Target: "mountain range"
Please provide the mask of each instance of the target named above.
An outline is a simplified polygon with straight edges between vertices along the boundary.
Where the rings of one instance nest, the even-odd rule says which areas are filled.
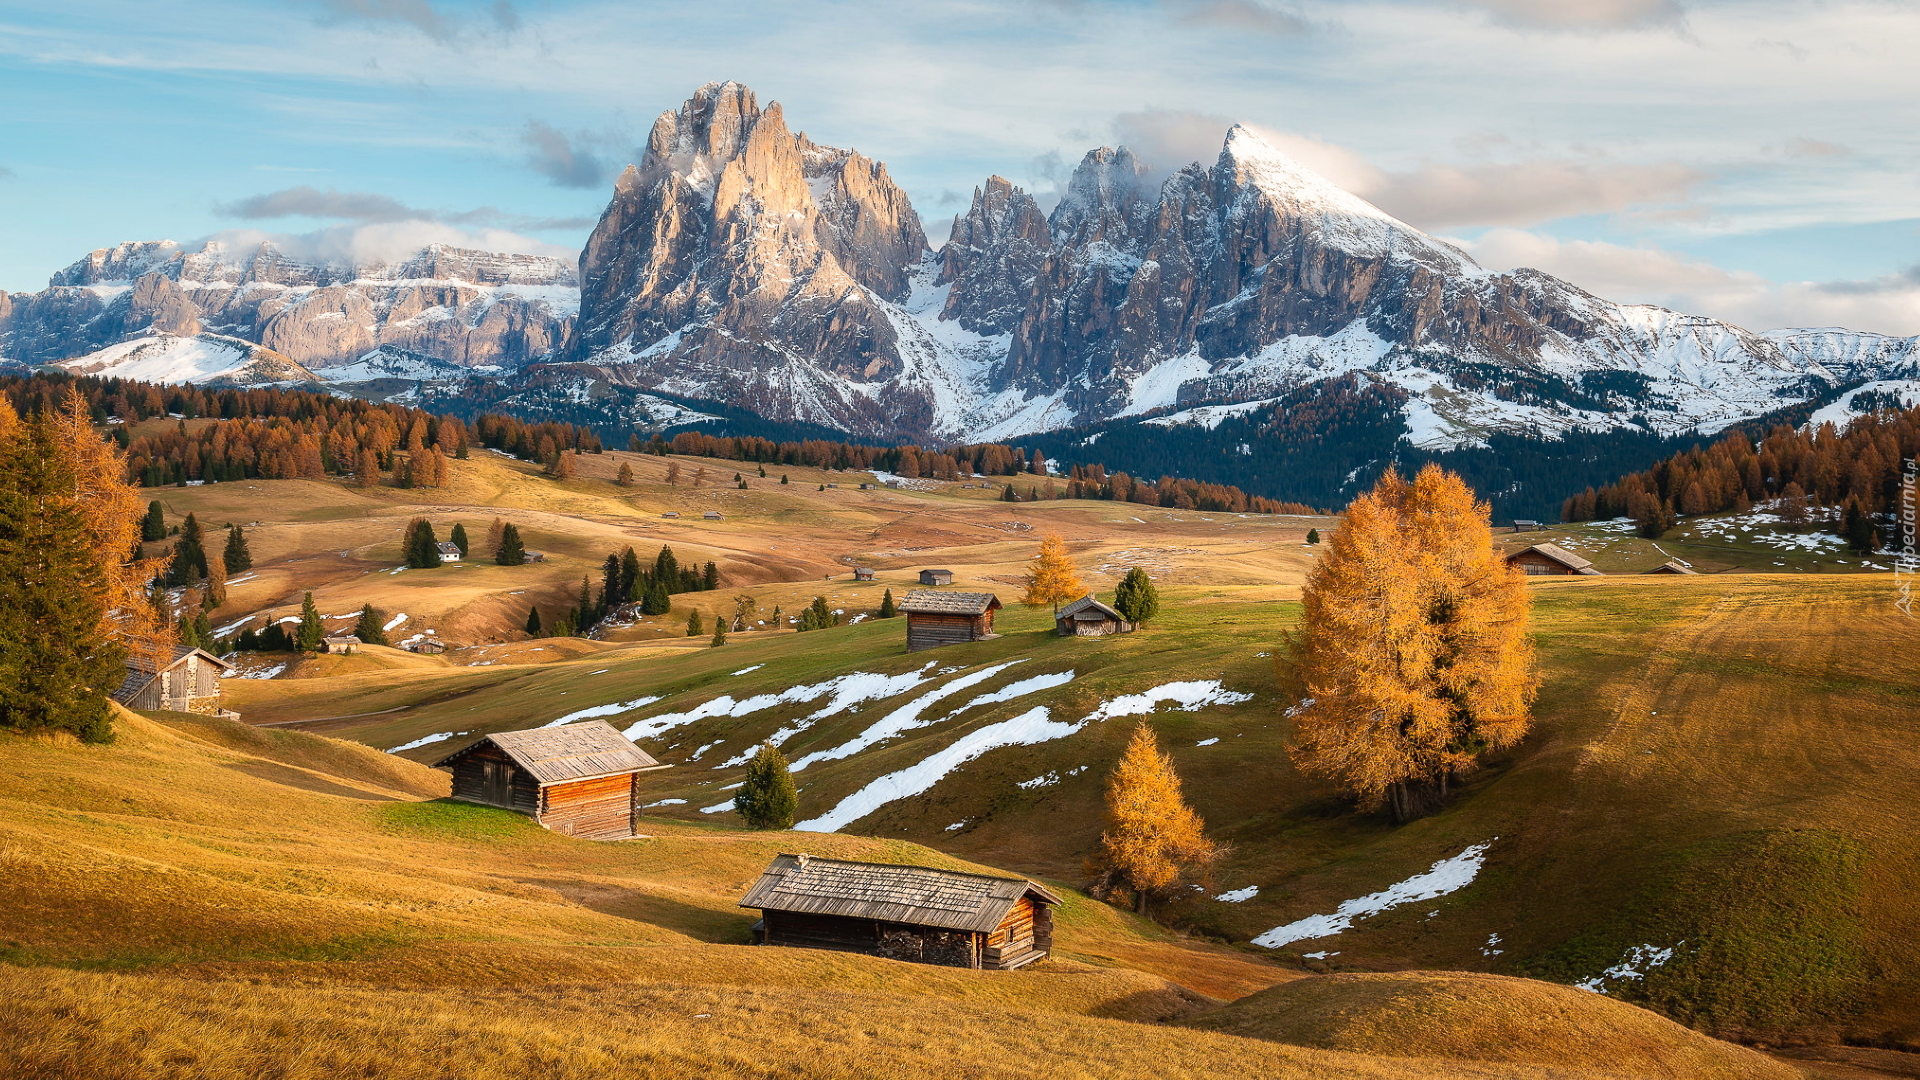
[[[1480,446],[1501,433],[1553,440],[1581,432],[1704,433],[1802,404],[1920,400],[1920,340],[1829,328],[1756,333],[1710,318],[1605,300],[1538,270],[1495,272],[1307,170],[1243,125],[1227,131],[1218,159],[1158,178],[1125,147],[1089,151],[1051,210],[1004,178],[988,177],[935,251],[908,197],[880,162],[790,130],[780,107],[731,82],[710,84],[656,120],[639,161],[625,169],[575,268],[551,259],[433,246],[397,264],[311,265],[265,244],[244,251],[150,241],[96,251],[56,274],[42,293],[0,295],[0,356],[17,363],[165,381],[312,384],[448,396],[482,385],[490,398],[615,426],[674,426],[725,413],[828,428],[864,439],[985,442],[1127,423],[1211,431],[1230,417],[1272,427],[1332,386],[1383,403],[1386,441],[1433,452]]]

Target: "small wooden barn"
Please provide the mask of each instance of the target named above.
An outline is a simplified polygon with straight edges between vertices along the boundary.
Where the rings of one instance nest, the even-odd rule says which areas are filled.
[[[875,580],[875,571],[871,568],[861,567],[854,570],[854,580],[859,581],[871,581]]]
[[[1590,562],[1552,543],[1542,543],[1514,552],[1506,557],[1507,564],[1518,566],[1529,576],[1570,576],[1575,575],[1598,576],[1602,573],[1594,568]]]
[[[551,830],[584,839],[611,840],[633,837],[637,806],[637,774],[664,767],[602,720],[554,727],[489,734],[433,764],[453,773],[452,798],[524,812]]]
[[[910,652],[949,645],[993,638],[993,613],[1002,606],[996,595],[991,593],[938,591],[915,589],[907,593],[897,609],[906,616],[907,647]]]
[[[1670,560],[1648,571],[1647,574],[1696,575],[1696,571],[1673,560]]]
[[[952,584],[954,575],[952,571],[947,569],[923,569],[918,576],[919,584],[929,586],[944,586]]]
[[[446,643],[440,639],[433,637],[425,637],[407,646],[408,650],[417,654],[430,655],[437,655],[445,653],[448,647]]]
[[[322,637],[322,651],[326,653],[347,655],[358,652],[364,642],[356,636],[351,634]]]
[[[1056,631],[1061,636],[1101,636],[1131,632],[1135,629],[1135,624],[1127,620],[1115,609],[1098,601],[1092,594],[1061,607],[1056,616]]]
[[[220,708],[221,677],[234,671],[233,665],[201,649],[188,646],[174,646],[167,658],[157,665],[147,656],[131,655],[126,659],[123,683],[109,696],[128,708],[138,711],[170,711],[217,715],[237,719],[238,714]]]
[[[1048,956],[1052,941],[1052,908],[1061,898],[1032,881],[910,866],[822,859],[802,854],[778,854],[739,904],[760,911],[763,919],[755,929],[758,943],[866,953],[893,959],[976,969],[1013,970]]]

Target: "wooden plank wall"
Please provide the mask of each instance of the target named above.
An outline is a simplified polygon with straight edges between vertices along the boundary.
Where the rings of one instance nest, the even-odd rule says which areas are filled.
[[[540,808],[540,788],[532,778],[513,764],[507,755],[489,743],[480,746],[457,761],[452,768],[452,797],[490,805],[487,801],[483,762],[489,760],[504,762],[512,769],[510,788],[510,809],[537,816]]]
[[[981,636],[978,619],[964,615],[920,613],[909,613],[907,631],[909,652],[976,640]]]
[[[616,839],[633,836],[633,795],[635,784],[635,774],[625,774],[551,785],[544,789],[544,807],[538,816],[542,824],[555,831],[585,839]]]

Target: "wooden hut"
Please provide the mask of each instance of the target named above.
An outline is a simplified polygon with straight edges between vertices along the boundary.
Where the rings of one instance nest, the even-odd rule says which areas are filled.
[[[665,768],[602,720],[554,727],[490,734],[433,764],[452,771],[452,798],[524,812],[551,830],[584,839],[611,840],[634,836],[639,773]]]
[[[997,877],[905,865],[866,863],[784,854],[776,856],[739,905],[761,911],[762,921],[755,929],[758,943],[866,953],[893,959],[978,969],[1013,970],[1048,956],[1052,941],[1051,907],[1062,902],[1054,893],[1027,879]]]
[[[947,569],[923,569],[918,576],[919,583],[928,586],[944,586],[952,584],[954,575],[952,571]]]
[[[1696,575],[1696,571],[1673,560],[1670,560],[1646,572],[1651,574]]]
[[[430,655],[437,655],[445,653],[448,647],[446,643],[440,639],[433,637],[426,637],[407,646],[408,650],[417,654]]]
[[[174,646],[167,658],[156,666],[147,656],[131,655],[126,659],[124,681],[110,696],[128,708],[138,711],[173,711],[215,715],[238,719],[238,714],[220,708],[221,677],[234,671],[233,665],[201,649],[188,646]]]
[[[1133,631],[1136,626],[1115,609],[1100,602],[1090,594],[1063,607],[1056,615],[1056,631],[1061,636],[1102,636]]]
[[[913,652],[931,648],[992,638],[993,612],[1002,606],[996,595],[989,593],[936,591],[916,589],[907,593],[898,608],[906,617],[908,651]]]
[[[357,652],[364,643],[354,634],[327,636],[322,638],[322,652],[334,654],[349,655]]]
[[[1590,562],[1552,543],[1541,543],[1521,550],[1507,556],[1506,563],[1518,566],[1529,576],[1568,576],[1575,575],[1598,576],[1602,573],[1594,568]]]
[[[854,570],[854,580],[859,581],[871,581],[875,580],[875,571],[871,568],[861,567]]]

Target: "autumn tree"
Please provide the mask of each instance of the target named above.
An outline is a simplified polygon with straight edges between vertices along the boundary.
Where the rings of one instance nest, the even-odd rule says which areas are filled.
[[[370,488],[378,486],[380,477],[379,457],[372,449],[363,447],[358,455],[355,470],[355,486],[362,488]]]
[[[1047,533],[1043,539],[1038,552],[1026,576],[1026,585],[1023,603],[1031,608],[1052,605],[1056,613],[1061,602],[1076,600],[1089,592],[1077,576],[1071,556],[1062,537],[1055,533]]]
[[[1368,809],[1387,804],[1398,822],[1439,809],[1453,780],[1471,770],[1483,752],[1513,745],[1527,732],[1537,681],[1528,630],[1530,599],[1522,572],[1507,565],[1494,547],[1488,510],[1458,476],[1430,464],[1410,483],[1390,468],[1371,491],[1355,500],[1305,582],[1301,634],[1291,645],[1306,699],[1295,713],[1292,757],[1301,772],[1331,779]]]
[[[574,477],[576,469],[573,453],[566,451],[557,451],[546,469],[547,474],[557,480],[567,480]]]
[[[222,556],[218,554],[207,555],[208,575],[201,605],[209,611],[218,609],[226,604],[227,596],[226,582],[229,574]]]
[[[797,808],[797,795],[787,761],[770,742],[763,742],[749,762],[746,776],[735,798],[735,809],[753,829],[786,829],[792,826]]]
[[[1093,891],[1097,897],[1108,898],[1123,890],[1132,893],[1135,911],[1146,915],[1150,901],[1171,899],[1189,884],[1204,883],[1224,852],[1205,836],[1203,821],[1185,801],[1171,758],[1161,750],[1152,728],[1144,721],[1138,724],[1123,755],[1109,779],[1106,792],[1107,824],[1091,868],[1098,876]]]
[[[1159,613],[1159,600],[1157,588],[1144,570],[1138,567],[1132,567],[1116,587],[1114,606],[1127,621],[1139,625],[1148,622]]]
[[[487,541],[487,549],[490,553],[499,551],[506,523],[503,518],[496,516],[489,525]]]
[[[630,463],[621,462],[615,481],[618,486],[625,487],[633,487],[635,482],[634,473]]]

